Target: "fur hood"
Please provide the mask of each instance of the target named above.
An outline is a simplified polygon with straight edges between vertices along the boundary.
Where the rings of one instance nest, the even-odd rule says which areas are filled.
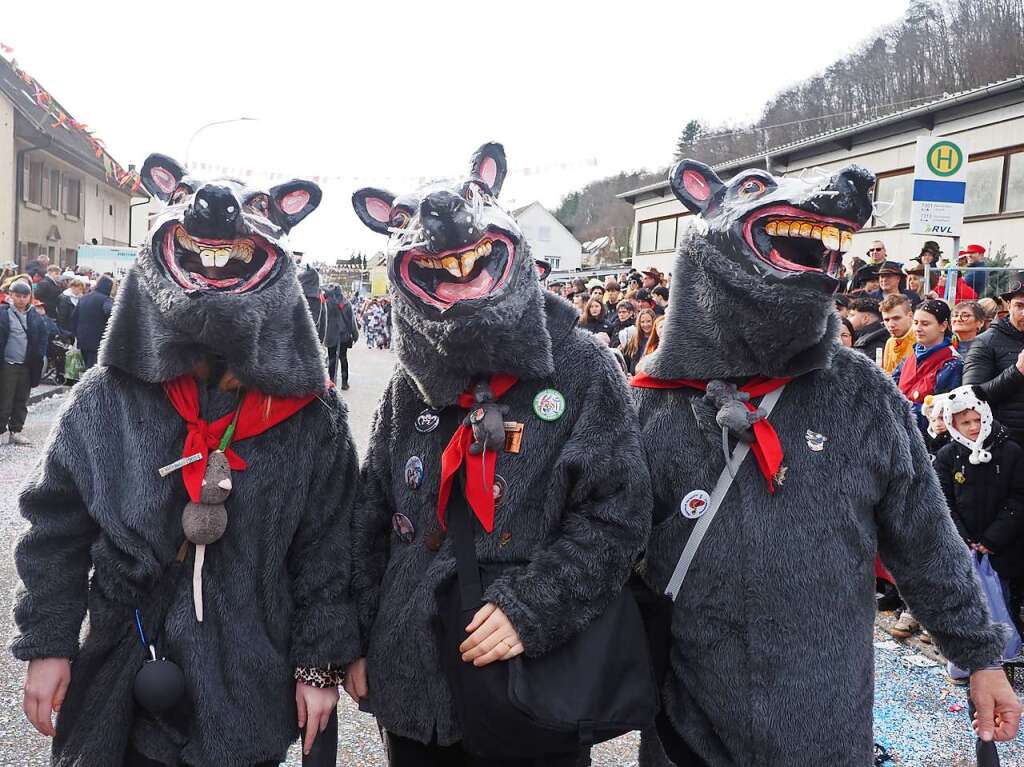
[[[209,355],[219,357],[244,386],[275,396],[298,396],[325,391],[326,372],[319,353],[318,340],[291,261],[285,264],[278,279],[255,291],[237,294],[205,292],[189,294],[165,277],[155,264],[148,247],[139,254],[135,264],[120,287],[100,351],[99,363],[117,368],[147,383],[161,383],[188,373]]]
[[[519,284],[511,284],[503,300],[465,315],[429,319],[405,300],[401,294],[395,293],[392,311],[396,352],[401,364],[427,403],[435,409],[453,404],[476,376],[500,373],[511,374],[522,380],[539,379],[553,375],[552,338],[559,339],[575,326],[576,311],[567,302],[543,291],[532,267],[516,270],[514,278]]]
[[[837,346],[838,317],[834,310],[832,296],[822,291],[768,282],[741,269],[704,235],[695,233],[684,242],[674,265],[672,288],[660,348],[639,366],[650,375],[662,379],[689,378],[705,380],[756,376],[796,376],[829,366]]]

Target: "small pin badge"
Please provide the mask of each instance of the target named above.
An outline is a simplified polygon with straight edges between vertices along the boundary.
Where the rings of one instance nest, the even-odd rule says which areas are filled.
[[[508,486],[504,478],[496,474],[493,482],[492,490],[495,507],[501,506],[507,495]]]
[[[415,534],[414,526],[407,516],[401,513],[395,513],[392,518],[392,523],[393,531],[399,539],[406,543],[410,543],[414,540]]]
[[[966,477],[963,472],[957,471],[954,475],[954,480],[959,484],[966,484]]]
[[[165,477],[174,472],[186,466],[201,460],[203,457],[202,453],[196,453],[182,458],[158,469],[158,472],[161,477]]]
[[[404,474],[406,483],[409,488],[413,490],[418,490],[421,486],[423,481],[424,471],[422,460],[417,456],[412,456],[407,461]]]
[[[807,430],[805,437],[808,446],[812,451],[817,452],[823,451],[828,438],[811,430]]]
[[[437,412],[429,408],[427,408],[418,415],[415,421],[415,428],[418,433],[428,433],[432,432],[438,428],[440,422],[440,418]]]
[[[554,389],[544,389],[537,394],[533,401],[533,410],[538,417],[545,421],[552,422],[561,418],[565,411],[566,405],[564,396],[558,391]]]
[[[502,547],[506,546],[512,539],[512,534],[508,531],[504,531],[500,533],[499,540],[499,546]]]
[[[710,496],[706,491],[700,490],[695,490],[687,494],[683,499],[680,505],[680,511],[682,515],[688,519],[698,519],[706,512],[710,504]]]
[[[505,438],[505,452],[513,454],[517,454],[521,451],[521,447],[524,429],[524,424],[516,422],[504,422]]]

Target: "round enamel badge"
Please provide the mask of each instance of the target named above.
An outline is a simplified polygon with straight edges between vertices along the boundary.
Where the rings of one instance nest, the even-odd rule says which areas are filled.
[[[429,433],[437,429],[440,422],[439,416],[435,410],[427,408],[418,415],[415,421],[415,428],[418,433]]]
[[[680,511],[683,516],[689,519],[696,519],[702,516],[708,510],[710,503],[710,497],[708,493],[702,490],[696,490],[687,494],[683,499],[680,505]]]
[[[424,467],[421,459],[417,456],[413,456],[408,459],[405,468],[405,481],[408,487],[412,490],[418,490],[422,484],[424,475]]]
[[[535,397],[533,403],[533,409],[536,415],[543,420],[550,422],[558,420],[564,414],[566,405],[564,396],[558,391],[554,389],[546,389],[539,392]]]

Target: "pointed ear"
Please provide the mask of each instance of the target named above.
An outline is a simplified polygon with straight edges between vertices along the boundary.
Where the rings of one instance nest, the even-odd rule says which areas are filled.
[[[507,167],[504,148],[500,143],[489,142],[477,149],[472,158],[470,177],[483,182],[495,197],[499,196],[507,171]]]
[[[677,163],[670,173],[669,182],[676,197],[693,213],[703,215],[718,198],[726,185],[709,166],[693,160],[685,159]]]
[[[373,231],[387,235],[393,209],[394,195],[384,190],[373,188],[363,188],[354,192],[352,196],[352,203],[356,213],[362,222]]]
[[[271,218],[287,232],[291,229],[317,208],[322,198],[322,192],[319,186],[312,182],[300,179],[294,179],[269,189],[269,194],[272,202],[271,211]]]
[[[165,203],[171,196],[181,179],[187,175],[187,171],[173,159],[164,155],[155,153],[148,156],[139,172],[143,185],[147,191]]]
[[[549,262],[539,259],[535,259],[534,261],[539,280],[543,282],[547,278],[551,271],[551,266]]]

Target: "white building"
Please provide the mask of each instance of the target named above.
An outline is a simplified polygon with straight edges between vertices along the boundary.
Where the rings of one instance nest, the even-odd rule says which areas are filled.
[[[893,202],[892,208],[870,221],[856,236],[849,256],[864,256],[870,241],[878,239],[884,243],[891,259],[902,262],[917,256],[924,241],[932,238],[908,233],[916,137],[922,136],[953,137],[969,152],[965,218],[961,244],[981,243],[991,254],[1005,246],[1017,266],[1024,264],[1024,75],[965,92],[948,95],[926,104],[768,150],[767,155],[749,156],[715,166],[715,170],[725,179],[747,168],[766,168],[777,175],[797,174],[818,169],[829,173],[849,163],[861,164],[879,177],[874,192],[876,201]],[[653,265],[665,272],[671,271],[676,245],[695,218],[675,199],[666,180],[618,195],[634,206],[633,264],[643,269]],[[938,240],[946,256],[950,254],[951,240]]]
[[[74,268],[78,245],[94,242],[100,245],[128,246],[132,199],[131,184],[118,185],[118,176],[125,180],[127,172],[112,159],[39,83],[0,56],[0,263],[15,262],[21,267],[41,254],[49,255],[51,264]],[[150,198],[141,187],[133,197],[144,203]]]
[[[579,241],[559,222],[557,218],[537,201],[512,211],[529,245],[532,257],[549,262],[552,270],[569,271],[579,269],[582,263],[582,247]]]

